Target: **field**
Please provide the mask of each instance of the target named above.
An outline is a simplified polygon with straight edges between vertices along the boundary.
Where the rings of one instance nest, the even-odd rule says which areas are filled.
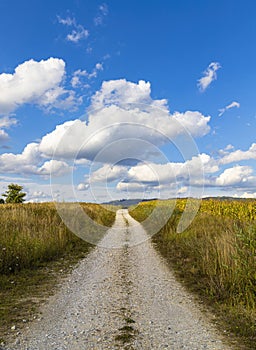
[[[45,204],[5,204],[0,206],[0,323],[0,340],[4,338],[4,334],[10,330],[11,326],[28,319],[32,317],[39,301],[49,293],[57,283],[56,274],[60,272],[63,274],[75,263],[88,252],[92,245],[76,236],[76,235],[69,231],[62,221],[53,203],[47,203]],[[81,204],[84,211],[94,220],[101,225],[110,226],[113,224],[115,217],[115,211],[112,207],[108,210],[96,204]],[[96,234],[89,225],[83,229],[90,235]]]
[[[221,327],[235,334],[244,340],[249,349],[255,349],[256,335],[256,206],[256,200],[230,201],[209,199],[201,202],[200,210],[191,225],[182,234],[176,231],[179,221],[186,204],[186,200],[177,200],[173,215],[159,232],[153,236],[153,241],[159,251],[175,269],[177,275],[185,284],[191,290],[204,302],[214,309]],[[153,201],[139,204],[136,208],[130,208],[130,214],[137,220],[142,222],[154,212],[157,202]],[[145,221],[145,225],[148,230],[151,225],[156,225],[162,210],[163,216],[166,207],[173,205],[173,201],[162,201],[158,207],[157,215],[152,214],[153,222]]]
[[[157,228],[162,218],[168,215],[168,208],[175,208],[173,214],[159,232],[153,236],[154,245],[174,269],[178,278],[217,314],[215,320],[221,328],[233,333],[245,342],[247,349],[255,349],[256,335],[256,200],[237,201],[210,199],[201,201],[199,211],[192,223],[184,232],[177,233],[177,228],[187,200],[178,200],[142,202],[138,206],[129,208],[130,214],[137,220],[143,223],[146,229]],[[58,281],[57,276],[64,274],[92,248],[91,244],[73,234],[64,224],[53,203],[42,204],[0,205],[0,226],[0,343],[11,330],[11,326],[25,323],[34,317],[41,302],[53,291]],[[82,204],[83,210],[96,222],[107,227],[113,224],[117,207],[103,207],[96,204]],[[89,224],[83,227],[86,237],[93,237],[96,242],[105,231],[98,232]],[[191,201],[190,209],[197,208],[198,201]],[[81,226],[81,222],[74,216],[74,221]],[[144,220],[151,215],[151,220]]]

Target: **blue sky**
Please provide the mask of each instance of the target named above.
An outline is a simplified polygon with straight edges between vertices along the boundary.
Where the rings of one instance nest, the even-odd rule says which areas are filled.
[[[198,196],[225,195],[244,197],[256,197],[256,147],[255,143],[256,109],[255,97],[256,85],[256,24],[255,20],[256,6],[254,1],[89,1],[35,1],[1,0],[0,5],[0,135],[1,192],[11,181],[23,185],[29,201],[67,200],[106,201],[113,198]]]

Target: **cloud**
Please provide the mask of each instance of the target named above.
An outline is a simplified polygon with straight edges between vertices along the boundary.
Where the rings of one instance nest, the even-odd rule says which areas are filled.
[[[79,185],[78,183],[77,190],[80,191],[84,191],[88,190],[89,186],[88,184],[80,183]]]
[[[237,186],[244,187],[251,186],[255,186],[256,184],[256,178],[253,174],[253,170],[251,167],[247,166],[240,166],[238,165],[231,168],[225,169],[223,173],[219,175],[217,179],[216,180],[216,185],[219,186],[231,187]]]
[[[71,90],[67,90],[61,87],[57,87],[56,89],[48,91],[42,97],[39,102],[39,106],[43,107],[46,111],[50,112],[55,109],[66,110],[76,111],[79,105],[81,105],[83,101],[83,97],[81,96],[78,97],[75,92]]]
[[[6,142],[9,138],[9,137],[8,133],[7,133],[3,130],[0,129],[0,143]]]
[[[244,192],[241,194],[235,194],[234,197],[237,198],[243,198],[248,199],[253,198],[251,199],[256,199],[256,192],[252,193],[254,192]]]
[[[159,147],[188,132],[193,136],[198,137],[205,135],[210,129],[208,125],[210,117],[206,117],[197,111],[176,112],[172,114],[169,110],[166,100],[152,99],[150,82],[141,81],[134,83],[122,79],[115,81],[103,82],[101,89],[92,97],[91,105],[88,111],[88,121],[77,120],[71,120],[56,126],[55,130],[47,134],[38,142],[29,143],[20,154],[5,153],[0,156],[0,169],[2,173],[14,173],[47,176],[52,172],[55,176],[60,176],[72,169],[68,164],[69,160],[74,160],[77,167],[88,167],[91,160],[103,164],[103,169],[93,172],[91,176],[92,183],[99,181],[107,176],[109,181],[116,181],[131,176],[127,169],[142,161],[148,161],[159,153]],[[42,101],[42,95],[46,99],[45,104],[53,103],[56,98],[51,99],[45,92],[45,87],[31,97],[26,97],[27,101]],[[0,121],[0,127],[8,127],[15,124],[15,120],[4,116]],[[86,76],[85,71],[79,70],[76,76]],[[99,62],[94,69],[102,70],[102,66]],[[55,85],[61,81],[62,74],[59,79],[55,80]],[[51,159],[54,153],[56,159]]]
[[[78,43],[80,40],[85,39],[89,36],[89,31],[80,24],[78,24],[75,18],[68,17],[64,19],[59,16],[57,16],[58,22],[63,25],[73,28],[71,32],[72,33],[67,34],[66,39],[66,40],[74,43]]]
[[[43,175],[50,176],[48,175],[57,176],[61,176],[71,171],[73,169],[65,162],[63,161],[53,160],[54,159],[47,161],[37,170],[37,172],[39,175]]]
[[[201,137],[207,135],[210,130],[208,123],[210,120],[210,116],[205,116],[201,114],[203,113],[196,111],[187,111],[183,113],[177,112],[175,112],[172,116],[174,120],[175,120],[181,125],[194,137]],[[182,130],[179,131],[177,125],[177,133],[182,133]]]
[[[118,191],[127,192],[136,192],[141,194],[142,193],[146,192],[148,190],[146,185],[145,184],[135,183],[123,182],[119,182],[117,185],[117,189]]]
[[[217,62],[214,62],[210,63],[206,70],[204,72],[204,76],[198,80],[198,86],[200,91],[203,92],[204,92],[213,81],[217,79],[217,73],[216,75],[217,70],[221,68],[220,64]]]
[[[104,164],[103,167],[100,168],[95,171],[91,174],[90,173],[89,182],[92,183],[97,183],[95,182],[101,183],[101,182],[105,183],[112,182],[116,180],[120,179],[120,177],[125,177],[129,174],[128,173],[127,167],[123,166],[115,165]]]
[[[104,18],[105,17],[108,15],[109,9],[108,11],[108,6],[104,3],[100,5],[98,9],[98,15],[94,18],[94,22],[95,26],[98,26],[103,24]]]
[[[168,184],[174,182],[178,182],[185,181],[185,183],[190,183],[201,177],[203,172],[210,174],[211,173],[215,173],[219,168],[209,155],[205,154],[200,154],[197,156],[195,156],[190,159],[183,162],[171,162],[164,164],[158,164],[152,163],[144,164],[140,164],[130,168],[128,172],[128,178],[129,182],[148,183],[159,185],[160,184]]]
[[[61,24],[68,26],[75,26],[76,24],[76,20],[73,18],[69,17],[65,18],[66,19],[59,17],[61,16],[57,16],[58,22]]]
[[[56,126],[55,130],[45,135],[39,142],[28,144],[21,154],[4,153],[0,157],[0,167],[2,174],[13,173],[38,175],[44,177],[51,173],[59,177],[73,169],[68,163],[75,161],[75,168],[86,171],[85,181],[75,186],[78,192],[88,190],[91,186],[99,192],[100,185],[108,183],[119,195],[123,191],[155,193],[160,190],[175,195],[190,194],[191,188],[200,190],[204,187],[224,190],[227,189],[251,193],[255,187],[256,181],[253,170],[250,166],[238,165],[223,170],[223,166],[231,163],[256,159],[256,144],[254,143],[246,150],[235,150],[232,145],[228,145],[224,150],[220,150],[215,158],[205,153],[193,155],[181,162],[170,162],[161,151],[161,147],[171,142],[175,144],[176,140],[188,133],[194,137],[201,137],[208,134],[210,117],[204,115],[197,111],[170,112],[166,99],[152,99],[151,94],[151,86],[149,82],[141,81],[134,83],[122,79],[103,82],[102,86],[94,95],[91,100],[91,104],[87,111],[87,121],[75,119]],[[3,117],[0,121],[0,127],[11,126],[13,122]],[[86,73],[79,71],[76,75],[86,77]],[[54,159],[51,159],[55,151]]]
[[[256,160],[256,143],[252,143],[250,147],[247,151],[237,150],[231,152],[224,155],[220,160],[220,164],[227,164],[235,162],[237,162],[245,160],[249,160],[251,159]]]
[[[62,87],[62,83],[65,76],[65,63],[62,59],[56,58],[49,58],[49,59],[38,62],[32,59],[23,63],[16,67],[13,74],[8,74],[4,73],[0,74],[0,115],[7,115],[14,111],[22,105],[27,104],[35,104],[44,107],[69,108],[77,102],[75,98],[74,93],[66,90]]]
[[[158,164],[151,162],[140,163],[134,166],[128,166],[112,165],[105,164],[100,168],[90,174],[90,176],[87,175],[85,183],[89,186],[93,186],[96,183],[106,185],[112,182],[117,182],[116,189],[119,191],[127,191],[138,192],[139,190],[143,191],[173,190],[177,195],[182,194],[188,191],[191,185],[198,187],[203,187],[205,183],[203,173],[210,174],[214,173],[219,170],[219,169],[214,160],[208,155],[204,154],[200,154],[187,161],[181,162],[171,162],[163,164]]]
[[[38,149],[38,144],[36,143],[31,143],[26,146],[21,154],[3,153],[5,154],[0,155],[0,169],[1,173],[34,173],[36,172],[36,168],[35,164],[36,164],[42,159],[40,153]]]
[[[179,188],[177,194],[183,195],[188,192],[189,188],[186,186],[182,186],[184,187]]]
[[[82,39],[86,39],[89,35],[89,31],[84,28],[83,26],[79,25],[71,32],[71,33],[67,35],[66,39],[69,41],[76,43],[77,43]]]
[[[5,117],[0,118],[0,126],[1,130],[3,128],[7,128],[7,129],[12,126],[17,124],[17,119],[8,117],[9,116],[5,116]]]
[[[138,103],[151,104],[152,100],[150,96],[151,92],[151,87],[150,83],[140,80],[137,84],[132,82],[127,81],[124,79],[117,80],[103,81],[100,91],[96,92],[92,99],[92,108],[99,109],[111,105],[116,105],[121,106],[129,104],[133,104]],[[157,100],[160,107],[166,108],[167,100]]]
[[[94,68],[91,73],[88,73],[87,77],[89,78],[87,79],[96,78],[97,76],[99,71],[103,71],[103,64],[101,63],[96,63],[95,67]]]
[[[17,124],[17,119],[8,117],[9,116],[5,116],[5,117],[0,118],[0,143],[2,143],[8,140],[9,139],[9,135],[8,134],[4,129],[8,129],[12,126]]]
[[[248,166],[235,166],[224,170],[220,175],[216,176],[210,175],[217,172],[218,168],[212,159],[206,155],[200,155],[182,163],[153,164],[153,163],[138,165],[129,169],[127,177],[123,180],[119,181],[116,188],[120,191],[138,191],[141,187],[141,190],[165,190],[176,189],[176,195],[191,191],[191,189],[202,188],[205,186],[208,188],[234,189],[239,190],[246,189],[251,192],[251,191],[255,190],[256,181],[256,177],[252,168]],[[200,172],[205,172],[204,177]]]
[[[108,13],[108,6],[104,3],[99,6],[99,10],[100,10],[102,14],[106,16]]]
[[[84,70],[79,69],[74,72],[71,80],[71,84],[73,88],[75,88],[81,86],[81,77],[86,77],[88,76],[88,72],[85,70]]]
[[[47,194],[42,191],[36,191],[31,194],[29,192],[27,198],[26,202],[33,203],[40,203],[50,201],[52,200],[52,196],[51,196]]]
[[[210,129],[208,124],[210,117],[206,117],[197,111],[188,111],[183,113],[177,112],[171,114],[168,109],[166,100],[155,100],[150,97],[151,91],[150,84],[140,80],[137,84],[122,79],[103,82],[101,89],[92,97],[92,102],[88,112],[88,122],[77,120],[69,121],[57,126],[55,130],[43,137],[39,146],[41,152],[47,156],[51,156],[55,152],[56,157],[67,158],[77,157],[79,159],[85,159],[92,160],[101,152],[101,161],[105,163],[112,163],[116,161],[116,157],[129,156],[129,158],[146,159],[149,153],[153,153],[152,145],[160,145],[188,132],[195,137],[200,137],[208,133]]]
[[[31,143],[26,146],[21,154],[5,153],[0,156],[0,173],[8,173],[32,175],[39,175],[48,176],[51,174],[54,176],[60,176],[65,173],[71,170],[67,163],[57,160],[53,160],[45,161],[39,149],[38,143]]]
[[[96,70],[103,70],[103,66],[102,63],[97,63],[95,66]]]
[[[101,63],[96,63],[96,64],[92,71],[91,72],[87,72],[89,71],[79,69],[74,72],[71,80],[71,84],[73,88],[81,87],[85,88],[89,88],[87,87],[91,86],[87,83],[83,83],[82,79],[86,77],[87,81],[93,78],[96,78],[98,74],[98,72],[103,70],[103,64]]]
[[[228,151],[234,149],[234,146],[232,144],[228,144],[225,148],[225,151]]]
[[[233,101],[233,102],[226,106],[226,107],[219,109],[219,116],[221,116],[228,110],[235,107],[238,108],[240,108],[240,103],[239,103],[235,101]]]

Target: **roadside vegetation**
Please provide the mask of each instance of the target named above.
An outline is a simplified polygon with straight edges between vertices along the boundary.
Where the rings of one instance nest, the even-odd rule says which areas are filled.
[[[256,200],[227,201],[210,199],[201,201],[200,210],[191,225],[182,234],[176,231],[179,221],[186,204],[186,200],[177,200],[173,214],[164,227],[158,233],[153,236],[153,242],[160,253],[164,256],[174,269],[178,277],[186,286],[190,290],[197,294],[201,300],[213,309],[222,330],[233,333],[243,341],[246,349],[256,349]],[[142,223],[153,212],[156,205],[156,201],[141,203],[136,207],[130,209],[130,213],[134,218]],[[172,204],[171,201],[164,201],[159,205],[163,212],[165,207]],[[153,226],[158,217],[154,216]],[[151,225],[148,219],[145,225]]]
[[[34,204],[30,203],[24,204],[5,204],[0,206],[0,324],[0,343],[13,326],[13,332],[34,316],[40,302],[50,293],[56,285],[58,280],[57,275],[63,275],[91,249],[92,245],[78,237],[69,230],[62,221],[53,203]],[[115,209],[94,204],[80,204],[85,211],[95,222],[108,227],[112,225],[115,219]],[[84,229],[90,232],[90,226]]]
[[[0,202],[1,204],[8,203],[23,203],[25,200],[26,194],[27,193],[23,192],[22,193],[23,187],[17,184],[14,184],[12,183],[8,185],[8,189],[2,196],[6,198],[5,200],[2,198],[0,198]]]

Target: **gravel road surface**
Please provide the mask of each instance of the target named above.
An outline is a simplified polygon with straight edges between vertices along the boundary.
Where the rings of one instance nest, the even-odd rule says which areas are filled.
[[[49,299],[49,302],[42,307],[42,315],[20,334],[13,344],[9,345],[8,350],[47,350],[120,349],[143,349],[147,350],[162,349],[171,349],[175,350],[184,349],[193,350],[197,349],[224,350],[231,349],[224,344],[214,328],[199,310],[193,299],[175,279],[172,273],[163,260],[154,249],[142,226],[129,215],[127,210],[119,210],[114,225],[95,249],[84,259],[80,263],[66,279],[57,293]]]

